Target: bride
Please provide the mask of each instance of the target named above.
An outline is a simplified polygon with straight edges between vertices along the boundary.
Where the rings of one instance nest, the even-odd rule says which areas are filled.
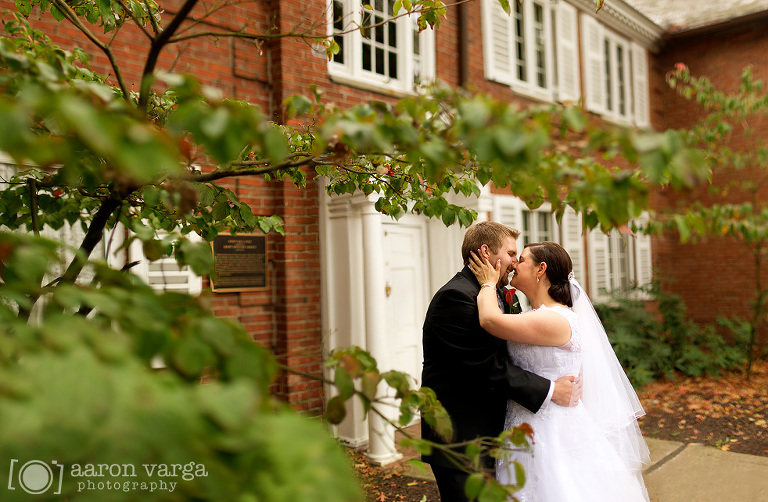
[[[553,380],[567,375],[583,377],[583,395],[580,403],[573,407],[560,407],[550,403],[534,414],[512,401],[508,402],[506,429],[528,422],[535,432],[532,451],[507,451],[497,462],[497,479],[503,484],[515,483],[514,462],[520,462],[526,474],[525,486],[516,495],[522,502],[641,502],[649,500],[641,475],[642,464],[649,462],[649,453],[636,421],[644,412],[607,339],[606,333],[587,296],[573,276],[571,258],[557,242],[527,244],[514,268],[511,284],[525,294],[533,307],[527,313],[515,315],[503,314],[499,308],[495,291],[501,270],[473,252],[470,267],[482,286],[477,297],[481,326],[494,336],[507,340],[510,357],[522,368]]]

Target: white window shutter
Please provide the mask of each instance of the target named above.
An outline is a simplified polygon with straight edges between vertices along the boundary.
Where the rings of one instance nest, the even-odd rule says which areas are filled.
[[[636,272],[635,282],[641,287],[645,287],[649,285],[653,279],[652,248],[652,240],[650,235],[646,235],[638,232],[636,235],[635,248]],[[647,214],[645,214],[637,220],[637,224],[641,226],[646,226],[648,219]]]
[[[493,215],[492,220],[503,224],[519,231],[522,231],[523,223],[522,215],[524,207],[522,200],[513,196],[498,195],[494,197],[493,206]]]
[[[422,83],[431,83],[435,81],[436,77],[436,62],[435,39],[435,30],[432,28],[428,28],[415,36],[419,37],[420,52],[420,67],[416,70],[420,75]]]
[[[631,43],[632,59],[632,77],[634,101],[634,117],[635,125],[640,128],[650,128],[649,84],[647,56],[647,51],[643,47],[636,43]]]
[[[611,269],[609,241],[609,237],[598,229],[590,231],[588,242],[589,252],[590,296],[593,302],[606,300],[609,296],[605,293],[612,289],[611,284]]]
[[[484,0],[482,4],[483,16],[483,54],[486,79],[509,85],[513,83],[514,67],[513,41],[512,34],[512,19],[501,7],[498,0]]]
[[[567,208],[565,212],[561,223],[562,239],[561,244],[569,254],[572,262],[574,275],[577,281],[584,286],[585,282],[585,263],[584,242],[582,234],[582,223],[581,218],[572,208]]]
[[[584,58],[585,104],[589,111],[602,114],[605,110],[604,75],[605,71],[604,56],[604,38],[601,25],[592,17],[586,14],[581,16],[582,22],[582,46],[584,50]]]
[[[139,261],[137,265],[131,268],[132,272],[138,275],[155,290],[162,291],[173,291],[196,295],[202,291],[202,278],[198,276],[187,266],[179,267],[174,257],[166,257],[153,261],[148,260],[143,253],[142,242],[137,239],[130,244],[128,262]],[[187,236],[188,240],[200,241],[201,237],[191,232]],[[159,237],[163,237],[162,233]]]
[[[557,4],[556,17],[556,40],[558,83],[558,101],[563,102],[577,102],[581,96],[580,88],[577,10],[572,6],[561,1]]]

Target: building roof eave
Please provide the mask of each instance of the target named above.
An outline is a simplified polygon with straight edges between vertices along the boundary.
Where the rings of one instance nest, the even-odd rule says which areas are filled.
[[[712,23],[685,27],[677,27],[673,26],[669,28],[663,37],[666,40],[676,40],[718,32],[737,27],[754,22],[758,22],[768,20],[768,10],[764,10]]]
[[[666,31],[647,17],[628,4],[621,0],[614,0],[605,3],[600,12],[594,14],[595,6],[594,0],[568,0],[572,5],[583,11],[592,15],[601,22],[653,52],[657,52]]]

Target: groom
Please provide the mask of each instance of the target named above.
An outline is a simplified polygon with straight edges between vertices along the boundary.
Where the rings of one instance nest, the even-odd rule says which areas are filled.
[[[459,443],[482,437],[496,437],[503,431],[507,400],[513,400],[535,413],[548,400],[563,406],[569,406],[574,379],[568,376],[553,382],[521,369],[511,363],[503,340],[494,337],[480,327],[476,299],[481,287],[474,275],[467,266],[471,251],[478,252],[492,263],[501,260],[501,269],[505,271],[496,287],[501,288],[507,284],[507,275],[518,261],[516,243],[519,232],[496,222],[481,222],[473,225],[466,232],[462,246],[464,268],[435,294],[427,311],[423,329],[423,344],[424,356],[422,385],[433,389],[451,418],[454,436],[447,441],[438,436],[432,428],[422,419],[422,438],[439,443]],[[437,449],[432,454],[423,456],[423,460],[431,465],[438,487],[442,502],[466,502],[464,487],[468,474]],[[494,469],[494,460],[486,457],[485,462],[487,468]],[[463,453],[464,445],[456,450]]]

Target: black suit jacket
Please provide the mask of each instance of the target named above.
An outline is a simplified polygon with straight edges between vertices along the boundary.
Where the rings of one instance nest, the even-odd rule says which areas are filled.
[[[513,400],[535,413],[539,409],[549,392],[550,381],[512,365],[507,352],[506,342],[489,334],[480,327],[476,298],[481,286],[471,271],[466,266],[435,294],[428,309],[423,328],[423,342],[424,356],[422,385],[433,389],[450,416],[453,424],[454,435],[450,442],[460,442],[487,436],[496,436],[503,431],[507,400]],[[456,467],[438,451],[422,457],[425,462],[450,467]],[[422,420],[422,437],[435,442],[446,443]],[[488,466],[492,468],[492,460],[488,460]]]

